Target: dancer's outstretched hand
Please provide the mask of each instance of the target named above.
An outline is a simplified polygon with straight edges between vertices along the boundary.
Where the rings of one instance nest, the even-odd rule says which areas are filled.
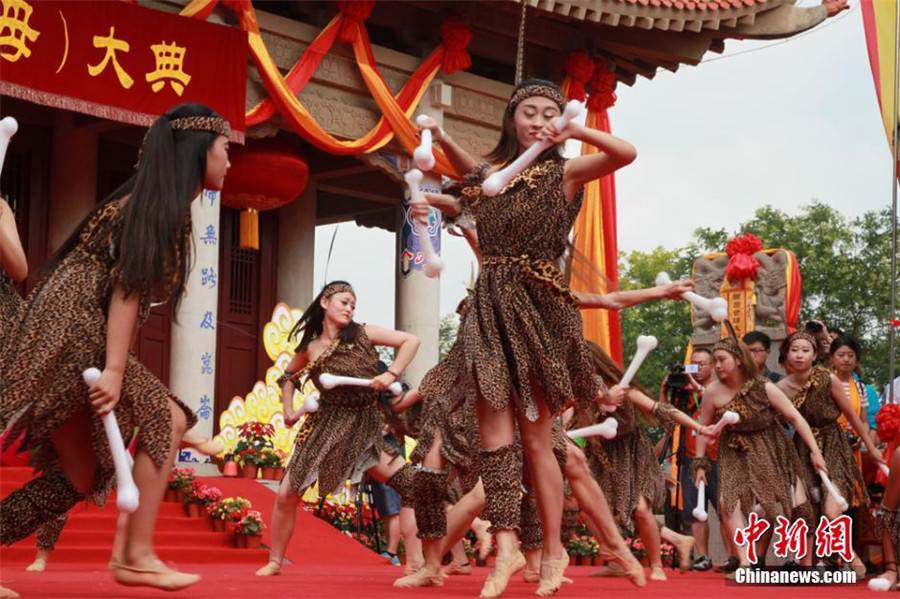
[[[687,280],[678,280],[663,286],[665,289],[665,298],[672,299],[678,300],[683,299],[683,294],[687,292],[694,291],[694,282],[689,279]]]
[[[624,400],[630,388],[627,386],[615,385],[610,387],[607,394],[601,399],[601,404],[619,406]]]
[[[699,434],[711,438],[716,438],[720,434],[715,431],[715,427],[711,425],[706,425],[701,427]]]
[[[123,373],[113,370],[106,369],[102,371],[101,376],[97,384],[90,388],[89,395],[93,408],[98,415],[102,416],[112,411],[118,402],[120,397],[123,375]]]

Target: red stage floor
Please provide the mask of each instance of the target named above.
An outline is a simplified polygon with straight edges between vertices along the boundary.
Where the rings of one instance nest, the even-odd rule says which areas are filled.
[[[391,586],[392,579],[400,575],[401,568],[385,565],[354,566],[352,562],[342,566],[302,565],[287,566],[280,577],[263,579],[253,576],[256,566],[216,565],[205,564],[194,567],[181,562],[181,568],[202,574],[203,580],[195,586],[179,592],[173,596],[194,599],[227,598],[270,599],[343,598],[347,597],[416,599],[432,597],[442,599],[477,597],[487,573],[486,568],[477,568],[472,576],[451,577],[442,589],[396,589]],[[871,595],[863,582],[852,586],[786,587],[737,587],[725,584],[721,575],[703,573],[671,574],[669,582],[648,584],[644,589],[636,589],[623,580],[601,580],[587,577],[595,568],[573,566],[568,572],[575,584],[565,586],[557,596],[563,599],[596,599],[600,597],[630,597],[644,599],[690,598],[694,599],[728,597],[758,599],[763,595],[774,598],[822,598],[837,599]],[[27,573],[18,568],[3,567],[2,575],[3,583],[19,592],[23,598],[60,599],[104,599],[149,598],[170,596],[161,591],[121,587],[113,583],[108,572],[93,566],[67,565],[49,568],[44,574]],[[519,578],[511,584],[504,596],[508,599],[533,597],[536,585],[523,583]],[[310,552],[328,552],[328,547],[310,548]]]

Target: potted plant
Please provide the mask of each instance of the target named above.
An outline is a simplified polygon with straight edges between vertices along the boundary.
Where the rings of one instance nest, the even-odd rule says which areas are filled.
[[[213,527],[214,531],[225,532],[230,519],[231,514],[247,509],[251,508],[251,502],[241,497],[228,497],[217,501],[207,506],[207,510],[213,522]]]
[[[201,517],[207,511],[206,508],[212,503],[217,502],[221,499],[222,495],[221,491],[216,487],[195,482],[190,494],[190,501],[185,503],[190,517]]]
[[[262,470],[261,477],[265,480],[277,480],[281,477],[276,475],[276,469],[280,469],[283,473],[281,466],[283,462],[283,453],[273,447],[263,447],[260,451],[259,462]]]
[[[241,468],[241,476],[248,478],[256,478],[258,468],[266,463],[262,452],[263,448],[272,448],[273,444],[271,439],[274,435],[274,425],[254,421],[244,423],[237,428],[240,436],[235,448],[235,457]]]
[[[196,471],[192,468],[173,468],[169,476],[166,497],[166,501],[173,501],[182,502],[185,489],[193,485]]]
[[[235,545],[240,548],[257,549],[261,546],[261,532],[265,525],[262,520],[261,515],[258,511],[250,509],[243,509],[232,514],[232,529],[235,534]],[[240,514],[240,519],[235,518]]]

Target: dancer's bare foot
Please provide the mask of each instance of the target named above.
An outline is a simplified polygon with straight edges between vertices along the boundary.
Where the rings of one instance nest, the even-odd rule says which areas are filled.
[[[626,550],[619,552],[611,552],[609,557],[621,567],[625,575],[631,583],[638,587],[644,587],[646,584],[646,576],[643,567],[630,551]]]
[[[393,586],[401,588],[430,587],[441,587],[444,583],[444,577],[439,569],[435,571],[427,565],[426,565],[414,573],[403,577],[394,581]]]
[[[685,535],[679,535],[683,537],[676,542],[675,547],[678,557],[678,571],[683,574],[688,571],[690,567],[690,559],[691,551],[695,543],[694,537]]]
[[[470,562],[465,562],[463,563],[452,563],[442,569],[444,577],[448,577],[454,575],[472,575],[472,568]]]
[[[488,598],[499,597],[504,591],[510,579],[515,573],[524,568],[526,561],[521,552],[517,551],[512,556],[508,557],[498,556],[495,562],[495,566],[494,571],[490,574],[485,583],[479,597]]]
[[[25,570],[29,572],[42,572],[46,570],[46,568],[49,556],[49,551],[39,549],[33,562]]]
[[[533,569],[526,565],[523,569],[523,581],[527,583],[536,583],[540,582],[540,569]]]
[[[604,554],[604,558],[608,562],[597,571],[590,574],[591,577],[608,577],[617,578],[626,577],[626,573],[622,567],[618,562],[612,561],[612,554]]]
[[[280,575],[281,571],[281,563],[278,561],[270,559],[267,564],[255,572],[255,576],[275,576]]]
[[[650,580],[655,581],[666,581],[667,577],[662,566],[653,566],[651,569]]]
[[[411,575],[423,568],[425,566],[424,562],[418,563],[413,563],[407,562],[404,569],[404,575],[407,576]]]
[[[565,570],[569,563],[569,558],[568,554],[564,553],[562,558],[552,560],[542,563],[541,570],[541,582],[535,594],[539,596],[548,597],[554,595],[559,589],[563,583]]]
[[[201,579],[199,575],[184,573],[168,568],[162,561],[154,557],[141,564],[126,565],[118,563],[113,570],[113,577],[116,582],[124,586],[143,586],[172,591],[178,590],[193,585]]]
[[[0,584],[0,598],[4,599],[8,598],[12,599],[20,597],[20,595],[11,589],[5,587]]]

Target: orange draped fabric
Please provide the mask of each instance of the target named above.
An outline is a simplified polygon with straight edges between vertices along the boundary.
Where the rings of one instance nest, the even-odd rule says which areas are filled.
[[[336,16],[307,49],[286,77],[282,76],[268,52],[260,34],[255,12],[249,0],[232,0],[226,3],[239,13],[241,29],[247,32],[250,51],[270,97],[247,112],[247,125],[259,124],[277,111],[296,132],[312,144],[327,152],[340,155],[373,152],[383,147],[396,136],[403,148],[412,153],[419,142],[416,127],[409,121],[423,95],[441,67],[444,51],[443,45],[436,48],[420,65],[395,97],[378,71],[366,29],[360,21],[348,18],[342,13]],[[330,50],[341,29],[359,28],[352,45],[362,78],[383,115],[374,128],[357,140],[344,141],[337,139],[321,127],[295,95],[305,87],[323,57]],[[182,15],[205,18],[219,0],[195,0],[182,11]],[[458,177],[450,162],[439,148],[435,147],[436,173]]]
[[[585,185],[584,204],[576,220],[574,231],[574,248],[588,260],[589,264],[585,264],[578,260],[572,260],[571,288],[575,291],[597,293],[598,289],[588,289],[588,282],[596,278],[593,274],[579,271],[593,267],[604,276],[610,287],[603,291],[612,291],[618,287],[618,259],[615,182],[614,173]],[[618,363],[623,364],[621,325],[618,311],[596,309],[582,311],[584,337],[600,345]],[[586,126],[610,133],[610,124],[607,110],[594,110],[588,109]],[[582,156],[598,153],[597,148],[588,144],[582,144]],[[568,98],[571,87],[571,77],[567,77],[563,84],[563,94]]]

